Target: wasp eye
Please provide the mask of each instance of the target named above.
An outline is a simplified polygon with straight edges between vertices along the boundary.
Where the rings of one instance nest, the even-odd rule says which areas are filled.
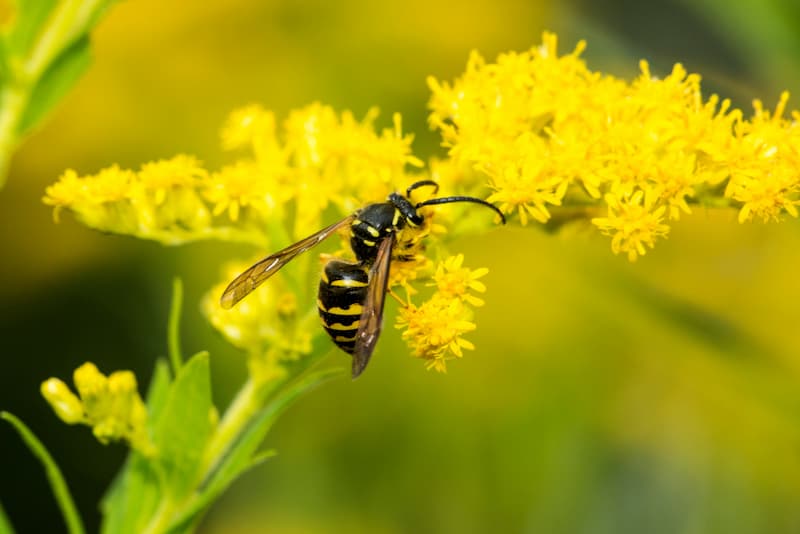
[[[424,220],[423,216],[417,213],[415,213],[408,217],[408,218],[411,223],[418,226],[422,224],[423,224]]]

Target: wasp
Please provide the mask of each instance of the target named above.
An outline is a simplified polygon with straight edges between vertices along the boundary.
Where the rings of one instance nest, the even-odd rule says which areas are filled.
[[[421,180],[408,187],[404,196],[396,192],[390,194],[386,202],[369,204],[347,217],[257,262],[233,280],[221,295],[220,305],[226,309],[231,308],[295,257],[311,249],[339,230],[349,226],[351,248],[356,258],[355,263],[333,258],[324,265],[318,292],[318,311],[326,331],[336,345],[352,357],[352,377],[356,378],[363,372],[369,362],[380,333],[393,249],[398,232],[407,226],[414,229],[423,225],[425,220],[418,210],[426,206],[459,202],[470,202],[485,206],[495,211],[505,225],[504,214],[494,205],[478,198],[466,196],[454,196],[430,199],[413,205],[410,199],[412,191],[422,186],[433,186],[438,193],[438,184],[431,180]]]

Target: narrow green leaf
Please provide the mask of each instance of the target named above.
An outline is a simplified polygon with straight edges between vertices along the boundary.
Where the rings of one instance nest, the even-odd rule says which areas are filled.
[[[171,528],[180,529],[190,524],[223,492],[229,487],[232,482],[245,472],[258,465],[266,459],[275,455],[275,451],[256,452],[267,433],[280,414],[286,409],[300,396],[330,379],[344,374],[344,369],[336,368],[314,373],[288,387],[262,410],[217,463],[217,467],[208,475],[201,486],[200,493],[172,524]]]
[[[85,532],[84,527],[65,480],[55,461],[41,442],[23,422],[8,412],[2,411],[0,415],[0,419],[4,419],[13,426],[34,456],[38,459],[45,470],[51,489],[60,508],[70,534],[81,534]]]
[[[132,450],[119,473],[104,497],[101,506],[103,516],[102,533],[124,534],[141,532],[154,512],[160,500],[161,495],[158,477],[152,461]],[[155,426],[166,401],[170,382],[168,366],[164,360],[157,360],[147,397],[148,421],[151,432]]]
[[[165,493],[176,500],[186,495],[197,482],[199,468],[206,443],[211,430],[211,420],[210,415],[212,407],[208,353],[199,353],[190,359],[181,369],[169,390],[167,397],[155,429],[154,439],[165,476]]]
[[[77,41],[63,52],[53,61],[34,86],[27,106],[21,117],[16,135],[20,138],[25,135],[45,117],[75,84],[89,66],[90,59],[89,39],[87,35]]]
[[[176,375],[182,365],[182,357],[180,345],[180,323],[183,295],[183,285],[180,277],[175,277],[173,281],[172,299],[170,309],[168,324],[168,349],[170,361],[172,365],[173,371]]]
[[[152,379],[147,394],[148,422],[151,433],[155,431],[156,423],[160,417],[168,395],[171,381],[169,369],[167,363],[162,359],[158,359],[154,370]]]
[[[0,534],[14,534],[14,530],[5,512],[1,503],[0,504]]]

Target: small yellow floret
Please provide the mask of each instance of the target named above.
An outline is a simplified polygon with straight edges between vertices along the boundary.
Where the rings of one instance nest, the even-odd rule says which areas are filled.
[[[153,454],[154,448],[147,431],[147,409],[137,390],[137,384],[134,374],[129,371],[117,371],[107,377],[100,372],[94,364],[87,362],[75,370],[73,379],[80,398],[74,395],[62,381],[52,377],[41,384],[42,394],[60,418],[69,424],[83,423],[91,427],[94,434],[100,442],[105,444],[111,441],[125,440],[134,448],[145,454]]]
[[[469,293],[469,289],[483,294],[486,290],[486,286],[478,279],[488,274],[489,270],[485,267],[473,270],[462,266],[464,258],[463,253],[450,257],[438,264],[433,283],[441,295],[461,299],[476,307],[484,304],[483,300]]]
[[[42,395],[52,407],[56,414],[61,420],[70,425],[85,422],[85,415],[83,405],[77,396],[69,390],[68,386],[62,381],[56,378],[50,378],[41,384],[40,390]]]
[[[592,223],[599,227],[604,234],[612,236],[612,249],[615,254],[626,252],[630,261],[635,261],[637,257],[646,254],[645,244],[653,249],[656,238],[666,236],[669,230],[668,226],[661,223],[666,209],[665,205],[653,209],[652,196],[649,200],[644,192],[640,190],[630,196],[626,195],[621,198],[612,194],[605,195],[608,206],[608,218],[592,218]]]
[[[475,329],[475,324],[468,319],[470,312],[463,302],[458,299],[436,295],[418,307],[411,303],[401,309],[397,321],[397,327],[405,330],[402,335],[412,349],[414,356],[426,360],[426,368],[446,372],[446,360],[463,357],[463,349],[473,349],[474,345],[460,336]]]

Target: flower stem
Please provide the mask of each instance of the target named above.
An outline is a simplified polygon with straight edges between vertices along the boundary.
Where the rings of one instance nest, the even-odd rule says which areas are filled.
[[[229,406],[207,445],[202,464],[200,480],[202,480],[215,469],[228,450],[255,415],[263,406],[268,396],[283,382],[282,378],[263,379],[251,376],[240,389]]]
[[[174,375],[176,377],[183,363],[180,345],[180,337],[179,333],[183,294],[183,286],[182,281],[179,277],[175,277],[173,281],[172,301],[169,314],[168,327],[168,349],[169,357],[173,370]]]

